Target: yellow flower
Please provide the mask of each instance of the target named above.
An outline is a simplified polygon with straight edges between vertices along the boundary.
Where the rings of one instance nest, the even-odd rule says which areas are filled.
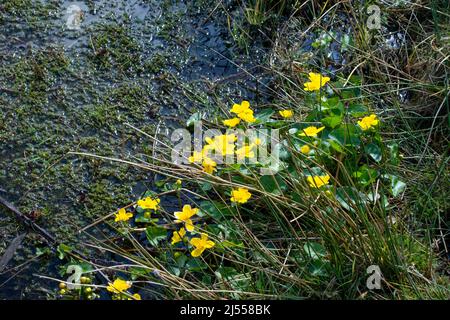
[[[256,120],[253,114],[253,110],[248,109],[248,110],[238,114],[238,117],[245,121],[245,122],[250,123],[255,122]]]
[[[183,182],[179,179],[177,179],[176,182],[177,185],[181,185],[182,183]]]
[[[248,110],[249,110],[250,106],[250,103],[247,101],[242,101],[241,104],[234,104],[230,112],[237,114],[239,114]]]
[[[185,228],[181,228],[180,230],[176,231],[174,231],[173,235],[171,240],[172,240],[171,244],[173,245],[183,240],[184,236],[186,235],[186,231]]]
[[[160,199],[156,198],[157,199],[152,199],[151,197],[147,197],[144,199],[138,200],[137,205],[143,209],[148,209],[157,210],[159,207]]]
[[[133,214],[128,212],[123,208],[121,208],[115,216],[115,222],[123,221],[127,221],[134,216],[133,215]]]
[[[250,110],[249,108],[249,110],[239,113],[238,116],[240,118],[246,122],[251,123],[256,121],[255,117],[253,115],[253,110]]]
[[[193,208],[192,209],[190,205],[184,205],[182,211],[180,212],[174,212],[174,215],[176,219],[175,222],[178,223],[184,223],[185,225],[186,230],[190,232],[194,230],[194,226],[191,219],[192,216],[196,215],[199,209],[197,208]]]
[[[234,118],[223,120],[223,123],[224,125],[229,127],[232,128],[239,124],[241,120],[240,118],[235,118],[237,117]]]
[[[131,283],[127,281],[118,278],[116,279],[115,279],[113,283],[109,283],[107,287],[107,290],[110,292],[117,293],[121,293],[127,290],[131,287]]]
[[[251,158],[255,157],[255,155],[253,149],[253,145],[246,145],[236,150],[237,159],[240,160],[241,160],[247,157],[247,158]]]
[[[367,130],[374,126],[378,125],[379,121],[377,118],[378,117],[374,114],[365,117],[358,121],[358,125],[363,129],[361,130]]]
[[[133,300],[141,300],[141,296],[137,293],[136,293],[131,296],[135,299]]]
[[[247,190],[249,189],[239,187],[238,189],[233,189],[231,193],[232,197],[229,199],[233,202],[242,203],[246,203],[251,196],[251,193]]]
[[[308,154],[311,150],[309,146],[308,145],[304,145],[300,148],[300,152],[304,154]]]
[[[208,145],[206,145],[204,149],[207,151],[209,150],[213,150],[221,154],[222,156],[227,155],[232,155],[234,152],[235,147],[234,143],[237,139],[236,135],[232,134],[228,134],[230,135],[220,135],[214,136],[214,138],[213,139],[209,137],[205,138],[205,142],[206,141]]]
[[[191,163],[198,163],[202,161],[204,156],[204,152],[203,151],[201,152],[194,151],[192,156],[189,157],[188,160]]]
[[[209,174],[213,174],[214,170],[215,172],[216,170],[217,163],[213,160],[210,158],[205,158],[202,164],[203,168],[203,171]]]
[[[262,142],[263,141],[259,138],[255,138],[253,142],[253,144],[257,146],[261,144]]]
[[[302,130],[302,133],[298,134],[301,136],[316,137],[318,133],[325,129],[325,126],[318,128],[314,126],[310,126]]]
[[[255,122],[256,120],[254,117],[253,112],[254,111],[250,109],[250,103],[247,101],[242,101],[242,103],[240,104],[234,104],[230,112],[235,113],[240,119],[245,121],[249,123]]]
[[[328,82],[330,81],[330,77],[325,77],[320,74],[316,73],[309,73],[309,78],[310,82],[308,82],[304,83],[304,90],[307,91],[314,91],[318,90]]]
[[[319,188],[323,186],[323,185],[327,185],[329,183],[330,177],[329,175],[326,175],[322,176],[309,176],[308,175],[307,180],[309,183],[310,187],[315,188]]]
[[[293,117],[293,110],[289,109],[287,110],[283,110],[279,111],[279,113],[282,117],[287,119]]]
[[[208,235],[204,233],[202,233],[200,238],[191,238],[190,242],[195,248],[191,253],[192,257],[197,257],[201,255],[205,249],[208,249],[214,247],[215,243],[213,241],[209,240],[208,239]]]

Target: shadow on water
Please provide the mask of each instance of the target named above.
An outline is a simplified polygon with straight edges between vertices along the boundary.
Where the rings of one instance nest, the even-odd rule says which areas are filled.
[[[151,154],[151,143],[124,124],[129,123],[152,134],[157,126],[169,134],[171,128],[182,126],[186,118],[195,111],[216,112],[217,104],[246,99],[255,101],[264,100],[265,92],[260,92],[255,79],[242,71],[241,66],[258,76],[255,61],[262,61],[265,51],[262,45],[252,44],[251,52],[245,53],[238,49],[230,36],[224,15],[214,14],[205,1],[55,1],[12,0],[0,6],[0,186],[2,195],[56,236],[60,242],[71,243],[82,240],[76,231],[93,220],[133,201],[146,190],[154,188],[155,177],[132,167],[66,155],[70,151],[88,152],[125,159],[135,156]],[[56,286],[54,282],[37,278],[35,273],[58,277],[62,264],[54,254],[49,254],[44,242],[36,233],[27,232],[11,259],[0,273],[0,299],[52,297]],[[0,253],[4,253],[16,237],[26,231],[5,208],[0,208]],[[106,226],[101,232],[109,232]]]

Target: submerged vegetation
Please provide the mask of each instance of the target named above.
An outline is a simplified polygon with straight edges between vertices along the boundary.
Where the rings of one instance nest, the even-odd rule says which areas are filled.
[[[60,239],[53,253],[38,243],[35,260],[57,256],[59,276],[40,270],[47,298],[136,300],[147,299],[305,299],[446,299],[450,297],[448,234],[448,142],[450,18],[447,0],[343,2],[299,1],[218,1],[214,4],[160,1],[166,23],[153,22],[134,28],[128,15],[103,23],[92,23],[85,31],[78,62],[62,47],[29,48],[25,56],[5,56],[0,75],[0,154],[16,155],[0,166],[0,181],[8,187],[19,186],[12,194],[24,212],[40,212],[35,221],[45,224]],[[202,43],[213,48],[220,61],[206,61],[195,34],[175,22],[182,17],[192,15],[201,8],[209,9],[200,26],[216,18],[227,36],[215,37],[214,24],[209,24]],[[189,133],[213,129],[214,134],[185,142],[202,146],[180,150],[170,133],[181,126]],[[34,6],[34,2],[15,1],[0,7],[2,23],[23,17],[17,10]],[[381,9],[380,28],[368,28],[368,6],[376,4]],[[50,2],[38,12],[44,17],[52,13]],[[4,233],[13,233],[10,222]],[[236,59],[249,65],[233,64]],[[155,35],[157,44],[149,49]],[[65,198],[77,199],[68,205]],[[379,275],[379,283],[369,280]],[[212,72],[202,78],[204,69]],[[183,161],[173,161],[175,154]]]

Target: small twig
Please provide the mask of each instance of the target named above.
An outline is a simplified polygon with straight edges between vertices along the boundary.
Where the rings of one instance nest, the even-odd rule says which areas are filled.
[[[24,214],[19,211],[15,206],[2,197],[0,195],[0,203],[15,214],[18,219],[19,220],[23,222],[30,228],[34,230],[39,232],[48,242],[52,243],[56,243],[56,239],[46,230],[37,224],[30,218]]]
[[[15,214],[18,220],[24,223],[28,227],[40,233],[44,237],[47,242],[49,246],[53,251],[57,251],[57,247],[61,244],[56,240],[56,238],[43,228],[36,223],[30,218],[21,212],[12,204],[2,197],[0,195],[0,203]],[[75,249],[72,249],[71,252],[66,253],[77,259],[81,259],[95,265],[92,260],[83,255],[82,253]],[[104,273],[100,272],[106,281],[109,281],[108,277]]]
[[[0,91],[1,91],[12,94],[19,94],[19,92],[15,90],[7,88],[1,87],[0,86]]]

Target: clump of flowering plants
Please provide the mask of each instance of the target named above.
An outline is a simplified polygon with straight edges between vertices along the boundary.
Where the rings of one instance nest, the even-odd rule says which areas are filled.
[[[366,289],[361,279],[366,277],[366,268],[372,265],[380,266],[385,280],[400,283],[405,280],[405,266],[417,263],[417,249],[400,256],[394,249],[412,241],[403,231],[401,219],[390,207],[407,187],[394,172],[400,160],[397,145],[382,139],[383,122],[361,97],[357,87],[347,87],[318,73],[310,73],[304,84],[304,105],[298,107],[281,105],[257,110],[249,101],[239,101],[231,105],[228,113],[208,120],[217,130],[200,138],[200,145],[189,149],[170,146],[173,155],[180,156],[176,160],[165,158],[156,163],[145,163],[138,166],[166,176],[156,184],[161,189],[148,192],[135,203],[117,211],[110,222],[128,242],[127,246],[122,242],[112,251],[133,262],[116,271],[144,284],[140,289],[155,292],[151,285],[158,284],[164,296],[206,298],[217,297],[248,298],[314,296],[323,291],[328,295],[346,296],[342,292]],[[350,290],[339,291],[348,285]]]

